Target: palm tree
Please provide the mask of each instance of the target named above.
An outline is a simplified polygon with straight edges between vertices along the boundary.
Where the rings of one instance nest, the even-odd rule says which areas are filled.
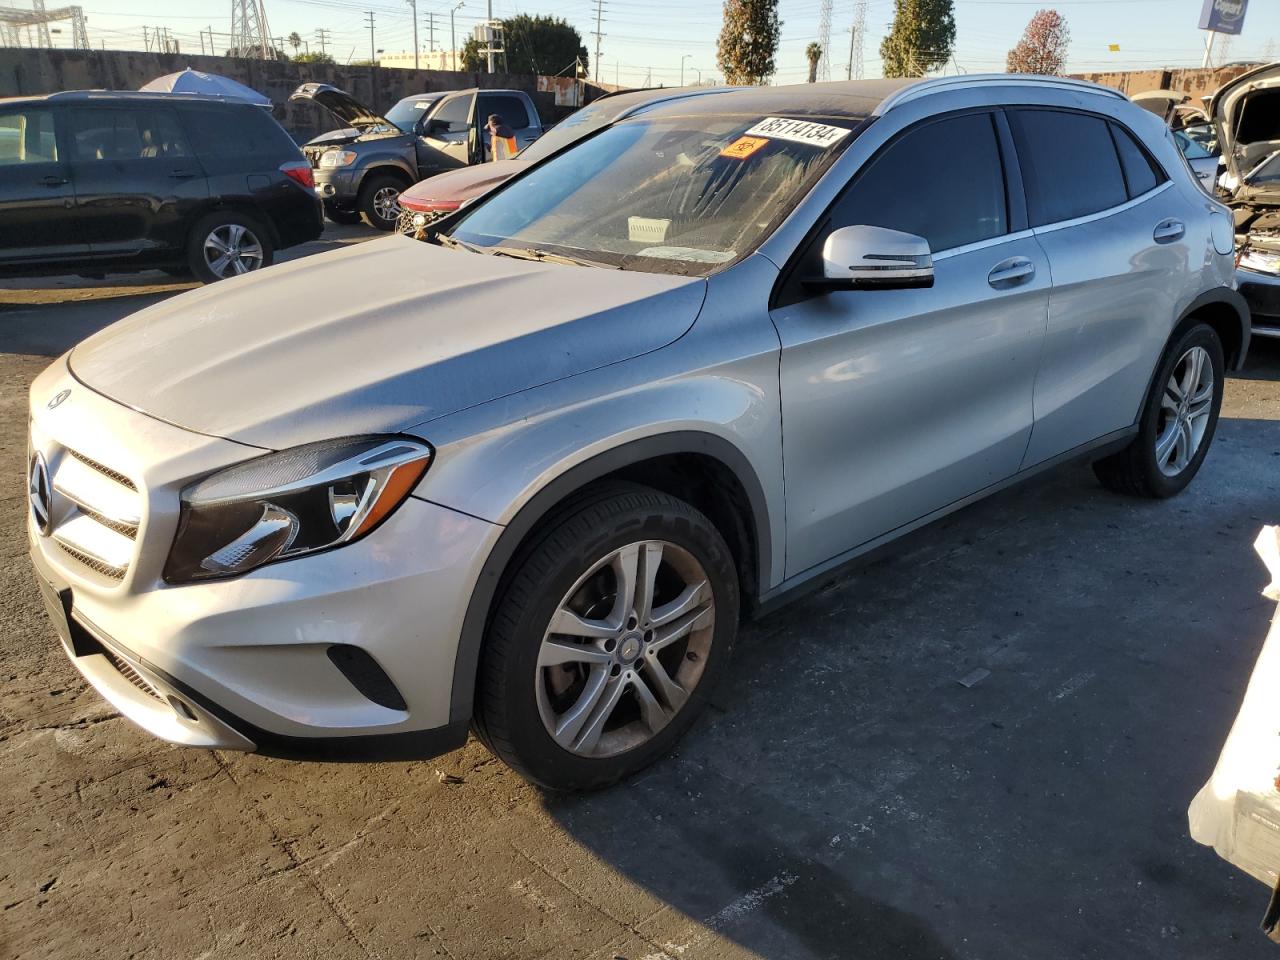
[[[294,50],[296,55],[303,42],[302,38],[298,32],[295,31],[290,33],[286,39],[287,41]]]
[[[808,83],[815,83],[817,78],[817,67],[823,53],[821,45],[816,42],[810,42],[806,48],[805,53],[809,66]]]

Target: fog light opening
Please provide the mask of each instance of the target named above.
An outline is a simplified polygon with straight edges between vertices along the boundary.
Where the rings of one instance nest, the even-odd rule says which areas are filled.
[[[192,722],[198,722],[198,718],[188,705],[176,696],[170,695],[166,698],[177,715],[182,719]]]

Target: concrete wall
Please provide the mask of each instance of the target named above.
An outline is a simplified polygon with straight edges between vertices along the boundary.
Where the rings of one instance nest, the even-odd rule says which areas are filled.
[[[1076,74],[1072,76],[1115,88],[1128,95],[1162,89],[1177,90],[1185,92],[1196,98],[1211,94],[1228,81],[1254,68],[1252,65],[1211,69],[1190,68],[1138,71],[1122,71]]]
[[[570,111],[556,105],[555,94],[539,91],[536,76],[289,63],[182,54],[168,54],[127,51],[92,51],[4,48],[0,50],[0,97],[49,93],[77,89],[113,89],[136,90],[151,79],[187,68],[228,76],[270,97],[275,104],[275,117],[296,137],[303,140],[337,126],[331,115],[310,103],[289,103],[288,96],[301,83],[311,81],[330,83],[383,111],[401,98],[424,92],[475,87],[521,89],[531,94],[546,122],[554,122]]]

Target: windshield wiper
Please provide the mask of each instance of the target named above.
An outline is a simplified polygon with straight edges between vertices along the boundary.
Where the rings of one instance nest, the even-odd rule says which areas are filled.
[[[488,254],[492,252],[490,249],[471,244],[446,234],[438,233],[434,235],[434,239],[437,244],[449,249],[460,249],[479,254]]]
[[[615,270],[622,269],[619,265],[612,264],[577,256],[555,253],[535,248],[511,247],[500,246],[487,249],[495,255],[535,261],[592,267]]]

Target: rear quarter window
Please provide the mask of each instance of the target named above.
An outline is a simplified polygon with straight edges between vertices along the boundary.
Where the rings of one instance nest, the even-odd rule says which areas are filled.
[[[1163,171],[1151,157],[1143,146],[1124,128],[1113,122],[1110,126],[1128,189],[1128,196],[1132,198],[1145,194],[1167,179]]]
[[[259,107],[248,105],[184,105],[180,110],[184,125],[197,152],[202,159],[237,160],[251,158],[274,159],[276,163],[301,157],[301,153],[292,139],[267,111]]]
[[[1108,121],[1094,115],[1054,110],[1010,110],[1009,115],[1027,196],[1029,219],[1033,227],[1096,213],[1127,202],[1129,196],[1116,148],[1108,128]]]

